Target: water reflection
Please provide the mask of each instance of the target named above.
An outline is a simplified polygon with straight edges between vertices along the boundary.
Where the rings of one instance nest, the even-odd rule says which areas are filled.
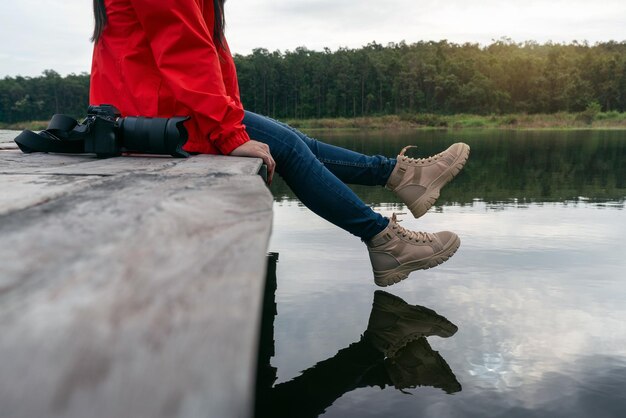
[[[371,370],[383,373],[386,390],[361,384],[331,403],[322,416],[330,418],[498,417],[577,418],[623,417],[626,406],[626,286],[624,280],[626,245],[626,132],[433,132],[340,134],[329,141],[352,149],[394,155],[404,144],[417,143],[422,156],[460,139],[472,145],[472,156],[462,175],[443,189],[438,205],[418,220],[405,217],[403,226],[417,230],[453,230],[461,237],[464,246],[450,261],[435,269],[417,272],[391,289],[411,304],[424,304],[444,314],[460,327],[452,339],[427,337],[428,346],[441,354],[463,388],[449,396],[440,384],[424,383],[409,396],[396,389],[384,362]],[[277,298],[280,313],[275,318],[276,352],[271,362],[276,367],[270,385],[288,383],[320,359],[333,358],[340,347],[350,347],[368,326],[374,287],[362,242],[301,207],[277,179],[272,187],[275,196],[274,227],[269,249],[281,252]],[[388,190],[364,187],[356,192],[386,216],[404,209]],[[396,377],[395,384],[402,388],[402,380]],[[324,132],[319,139],[329,139]]]
[[[370,132],[337,136],[324,132],[317,134],[320,139],[367,154],[380,154],[393,157],[407,144],[417,143],[419,156],[431,155],[460,140],[469,144],[472,150],[472,155],[459,178],[447,185],[436,206],[455,204],[471,205],[477,198],[489,204],[502,202],[523,204],[534,202],[581,201],[603,202],[610,201],[623,207],[626,190],[626,134],[622,131],[508,131],[504,130],[485,131],[474,131]],[[396,196],[381,188],[353,186],[354,190],[365,202],[374,204],[389,203],[400,203]],[[295,200],[295,196],[284,183],[279,181],[271,188],[277,199]]]
[[[260,342],[257,386],[256,417],[317,417],[343,395],[358,388],[375,387],[382,389],[389,387],[402,391],[419,387],[431,387],[440,389],[449,394],[461,391],[461,386],[448,364],[439,353],[431,348],[426,337],[433,336],[448,338],[457,333],[458,327],[431,309],[416,305],[410,305],[399,297],[380,290],[375,291],[367,327],[359,340],[340,350],[332,357],[316,364],[289,381],[273,386],[277,379],[277,369],[271,366],[270,361],[274,353],[273,323],[277,312],[275,299],[277,252],[268,256],[267,277]]]

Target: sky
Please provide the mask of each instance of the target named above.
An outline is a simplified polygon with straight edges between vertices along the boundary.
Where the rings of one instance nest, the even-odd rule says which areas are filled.
[[[335,50],[340,47],[357,48],[373,41],[383,44],[402,41],[411,42],[446,39],[458,43],[470,42],[484,44],[506,37],[518,43],[526,40],[559,42],[586,41],[592,43],[611,40],[626,42],[626,0],[591,1],[587,0],[444,0],[228,0],[226,4],[227,24],[227,37],[233,53],[247,54],[254,48],[262,47],[271,50],[292,50],[301,45],[318,51],[326,47]],[[17,75],[36,76],[46,69],[52,69],[64,75],[89,71],[92,46],[89,40],[93,23],[90,0],[21,0],[13,2],[5,1],[0,2],[0,77]]]

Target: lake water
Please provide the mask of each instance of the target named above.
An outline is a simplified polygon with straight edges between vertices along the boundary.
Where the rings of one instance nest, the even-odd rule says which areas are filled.
[[[269,250],[279,254],[277,264],[270,263],[259,368],[257,416],[319,417],[622,417],[626,412],[626,139],[626,131],[409,131],[405,132],[319,133],[317,138],[365,153],[393,156],[406,144],[418,144],[417,157],[432,155],[461,139],[473,148],[467,166],[443,191],[437,205],[419,220],[402,214],[403,227],[425,231],[454,230],[462,239],[460,250],[447,262],[434,269],[414,272],[404,282],[382,289],[375,286],[365,245],[358,239],[321,219],[302,206],[279,178],[271,188],[275,196],[273,233]],[[406,212],[392,193],[382,188],[353,187],[363,199],[381,213]],[[393,357],[385,357],[374,342],[384,324],[392,340],[413,335]]]

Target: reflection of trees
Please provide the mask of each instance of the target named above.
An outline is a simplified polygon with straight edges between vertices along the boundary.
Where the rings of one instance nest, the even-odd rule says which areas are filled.
[[[402,391],[420,386],[428,386],[438,388],[448,393],[461,391],[461,386],[445,360],[431,348],[425,337],[435,335],[445,338],[455,334],[458,328],[445,318],[425,307],[410,305],[400,298],[383,291],[376,291],[367,328],[360,340],[338,351],[332,358],[319,362],[291,380],[274,386],[277,371],[269,362],[274,353],[273,323],[276,312],[274,297],[276,286],[276,268],[277,254],[271,254],[268,258],[268,270],[260,341],[257,388],[256,417],[316,417],[322,413],[344,394],[358,388],[378,386],[382,389],[389,386]]]
[[[521,131],[461,131],[457,133],[419,131],[415,133],[396,134],[384,132],[364,134],[346,134],[342,137],[323,133],[319,135],[329,142],[365,153],[393,156],[406,144],[418,143],[420,157],[438,152],[455,140],[462,140],[470,144],[472,149],[469,161],[460,175],[443,189],[439,204],[453,203],[470,204],[475,198],[491,203],[505,202],[515,198],[521,202],[547,202],[576,200],[582,197],[595,202],[616,201],[623,205],[626,195],[626,137],[618,131],[559,131],[555,132]],[[378,187],[353,186],[354,190],[368,203],[400,203],[393,193]],[[291,199],[296,198],[283,182],[277,181],[271,188],[275,196]]]

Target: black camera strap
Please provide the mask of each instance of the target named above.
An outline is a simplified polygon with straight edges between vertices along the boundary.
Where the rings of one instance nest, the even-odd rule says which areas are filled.
[[[14,140],[22,152],[27,153],[39,152],[52,153],[85,153],[83,134],[80,128],[80,124],[74,119],[66,115],[56,114],[51,119],[46,130],[36,133],[29,130],[25,130],[17,136]]]
[[[93,154],[100,158],[108,158],[118,156],[128,152],[142,154],[170,155],[179,158],[185,158],[190,155],[183,149],[189,135],[183,124],[190,118],[186,116],[178,116],[167,118],[135,116],[121,117],[119,110],[112,105],[104,104],[88,108],[87,116],[82,123],[66,115],[57,114],[53,116],[46,129],[38,133],[26,130],[13,139],[24,153],[42,152],[46,153]]]

